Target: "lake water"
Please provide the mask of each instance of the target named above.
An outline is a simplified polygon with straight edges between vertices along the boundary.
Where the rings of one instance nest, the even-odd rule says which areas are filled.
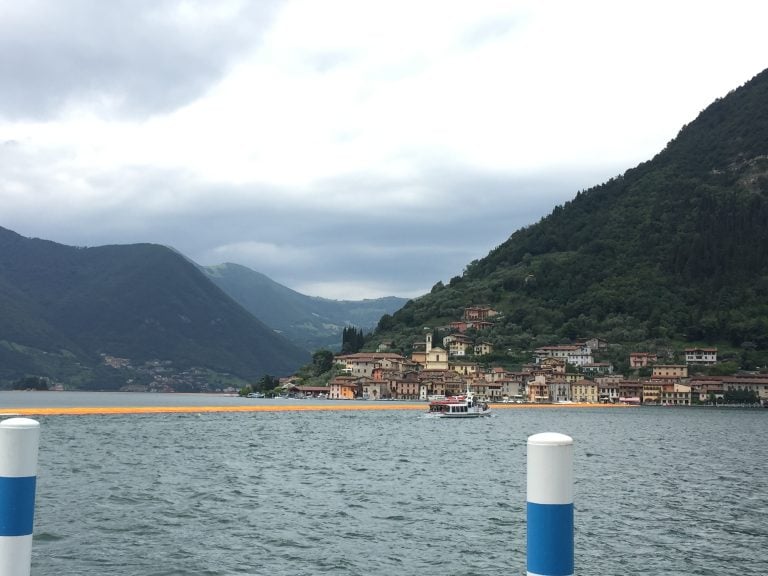
[[[768,569],[768,411],[680,408],[597,409],[558,408],[496,410],[492,418],[454,421],[435,419],[410,410],[161,414],[41,417],[41,439],[32,568],[34,576],[89,575],[185,576],[194,575],[525,575],[525,457],[527,436],[544,431],[562,432],[574,438],[575,563],[577,575],[767,575]],[[160,395],[126,395],[125,405],[198,402]],[[31,404],[16,393],[0,393],[0,411]],[[105,395],[85,394],[77,401],[106,406]],[[40,402],[63,402],[67,394],[34,396]],[[110,403],[122,403],[121,396],[108,395]],[[208,397],[198,405],[212,405]]]

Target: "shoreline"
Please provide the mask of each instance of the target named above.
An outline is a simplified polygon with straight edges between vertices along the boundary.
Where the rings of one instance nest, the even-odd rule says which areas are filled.
[[[377,403],[331,404],[309,404],[273,405],[263,404],[247,406],[132,406],[110,407],[106,406],[56,407],[37,408],[33,407],[15,408],[1,408],[0,417],[30,416],[84,415],[191,413],[241,412],[323,411],[376,410],[421,410],[427,413],[428,403],[398,403],[376,402]],[[632,408],[636,406],[618,404],[595,404],[583,403],[561,404],[491,404],[492,409],[559,409],[582,408]]]

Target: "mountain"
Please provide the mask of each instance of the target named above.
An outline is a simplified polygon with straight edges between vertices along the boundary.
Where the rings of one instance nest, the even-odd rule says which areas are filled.
[[[274,281],[265,275],[240,265],[227,263],[215,266],[203,267],[204,271],[217,286],[263,322],[278,331],[295,344],[309,351],[321,349],[338,350],[341,344],[342,332],[345,327],[352,326],[366,330],[372,330],[383,315],[393,313],[403,306],[407,299],[392,297],[354,301],[333,300],[303,295]]]
[[[412,301],[391,317],[384,317],[367,348],[387,339],[406,351],[426,326],[441,326],[460,318],[464,306],[487,303],[503,315],[482,337],[522,358],[535,346],[569,342],[581,337],[598,336],[610,342],[649,347],[680,343],[711,343],[742,350],[768,350],[768,71],[764,71],[742,86],[710,105],[654,158],[602,184],[581,192],[537,223],[514,232],[507,241],[482,258],[469,264],[461,276],[454,277],[446,287],[438,282],[429,294]]]
[[[168,247],[148,244],[78,248],[38,239],[26,238],[0,227],[0,382],[6,383],[31,375],[51,378],[71,387],[116,388],[131,380],[136,384],[161,381],[192,389],[204,387],[207,380],[224,381],[228,378],[252,380],[266,374],[287,375],[308,360],[309,355],[257,320],[212,283],[196,266]],[[179,375],[192,372],[198,375],[193,379]]]

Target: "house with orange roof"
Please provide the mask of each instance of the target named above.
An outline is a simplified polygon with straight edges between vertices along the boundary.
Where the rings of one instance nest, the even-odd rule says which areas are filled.
[[[663,384],[659,402],[662,405],[670,405],[677,406],[682,405],[691,406],[691,387],[677,382]]]
[[[353,376],[337,376],[330,381],[329,386],[328,399],[354,399],[357,395],[357,378]]]
[[[546,379],[543,375],[539,375],[530,380],[526,384],[526,394],[528,402],[535,403],[547,403],[551,402],[549,386]]]
[[[636,369],[646,367],[656,362],[658,358],[656,354],[652,354],[647,352],[632,352],[629,356],[629,360],[630,368]]]
[[[470,306],[465,308],[462,316],[463,320],[470,321],[486,321],[498,315],[498,311],[493,310],[490,306],[480,305],[478,306]]]

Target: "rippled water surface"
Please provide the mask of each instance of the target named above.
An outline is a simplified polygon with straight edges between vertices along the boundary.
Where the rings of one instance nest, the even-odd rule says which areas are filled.
[[[36,575],[315,575],[525,575],[525,446],[528,435],[553,430],[575,437],[576,574],[601,576],[617,574],[765,575],[768,571],[768,411],[655,408],[623,409],[498,409],[492,418],[461,421],[434,419],[413,411],[333,411],[43,417],[32,573]]]

